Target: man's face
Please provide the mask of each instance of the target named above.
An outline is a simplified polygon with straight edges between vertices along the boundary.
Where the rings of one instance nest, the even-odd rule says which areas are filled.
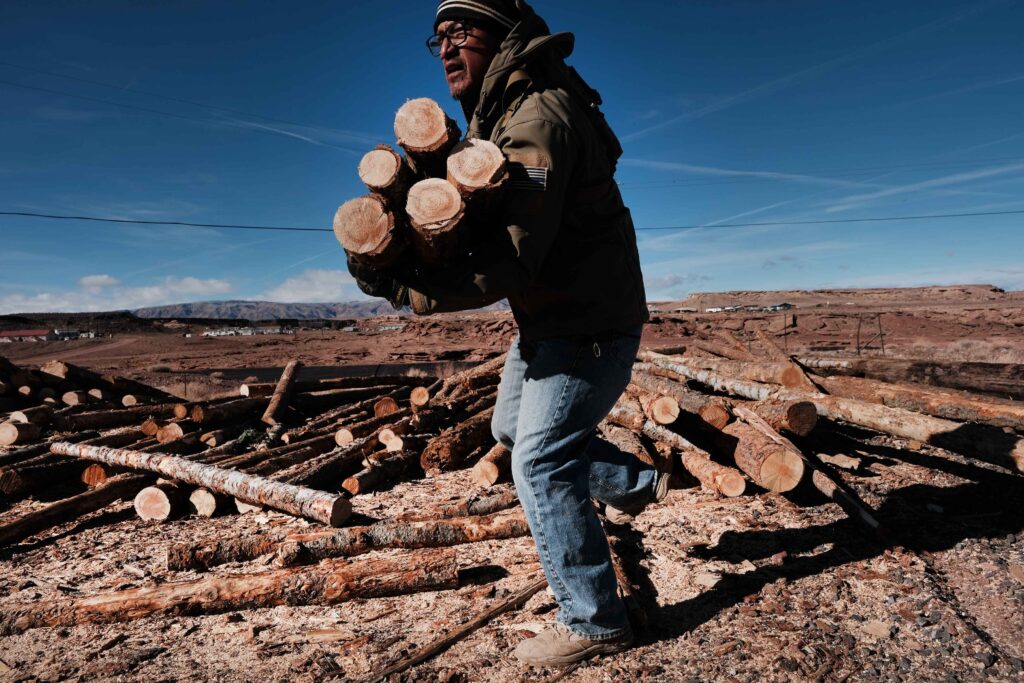
[[[493,35],[484,29],[475,26],[468,29],[467,38],[463,44],[456,46],[448,39],[442,40],[440,56],[452,98],[460,101],[468,96],[476,96],[481,89],[484,77],[499,47],[499,43]],[[437,35],[444,36],[445,32],[454,22],[445,21],[438,26]]]

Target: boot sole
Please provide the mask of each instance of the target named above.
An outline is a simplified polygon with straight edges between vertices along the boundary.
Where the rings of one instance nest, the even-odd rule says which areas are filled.
[[[519,659],[526,664],[536,666],[564,666],[574,664],[591,658],[600,655],[616,654],[630,648],[633,643],[632,638],[629,642],[605,643],[597,643],[578,653],[572,655],[556,656],[537,658]]]

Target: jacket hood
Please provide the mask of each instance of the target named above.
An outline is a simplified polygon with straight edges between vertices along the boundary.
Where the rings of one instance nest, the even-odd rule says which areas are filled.
[[[546,22],[523,0],[516,0],[521,19],[502,43],[485,76],[476,108],[469,123],[469,137],[479,137],[490,126],[501,111],[503,93],[510,74],[543,57],[552,57],[562,60],[570,56],[574,48],[574,35],[569,33],[552,34]]]

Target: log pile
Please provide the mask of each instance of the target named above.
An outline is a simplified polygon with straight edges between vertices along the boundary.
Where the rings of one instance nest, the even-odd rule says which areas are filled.
[[[236,398],[187,403],[147,387],[60,364],[24,370],[0,358],[0,387],[11,402],[1,434],[9,434],[0,452],[0,495],[15,498],[73,485],[77,492],[0,526],[0,546],[13,545],[121,501],[132,501],[140,519],[152,525],[267,508],[311,521],[311,528],[268,529],[256,535],[200,535],[192,542],[166,548],[165,566],[169,572],[197,572],[155,586],[57,601],[44,606],[10,605],[0,608],[0,635],[40,627],[109,622],[155,615],[193,615],[288,604],[333,604],[346,600],[459,587],[463,570],[454,545],[526,537],[529,531],[514,493],[498,483],[509,480],[516,454],[494,441],[490,428],[504,356],[444,379],[383,376],[318,382],[303,378],[300,363],[290,363],[276,383],[242,385]],[[721,338],[664,354],[643,350],[634,365],[631,383],[595,435],[631,456],[674,474],[675,486],[698,485],[712,497],[738,498],[768,492],[785,494],[801,487],[817,491],[870,531],[881,531],[872,510],[843,485],[832,468],[839,460],[818,458],[813,439],[848,424],[919,444],[927,457],[944,457],[943,450],[1024,472],[1024,417],[1017,403],[926,386],[912,386],[827,372],[828,365],[785,356],[774,347],[763,357]],[[350,518],[352,500],[410,479],[434,476],[463,469],[466,483],[478,490],[473,497],[378,520]],[[384,201],[395,201],[387,188],[408,186],[412,170],[398,171],[382,156],[366,168]],[[262,559],[259,568],[221,575],[218,566]],[[87,406],[58,406],[59,395],[84,392]],[[126,390],[145,401],[125,408],[121,400]]]

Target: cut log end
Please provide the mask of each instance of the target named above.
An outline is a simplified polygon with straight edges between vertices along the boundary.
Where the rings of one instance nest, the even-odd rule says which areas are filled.
[[[799,401],[793,403],[787,410],[786,421],[790,431],[800,436],[805,436],[811,433],[818,423],[818,413],[814,403],[807,401]]]
[[[728,424],[731,418],[730,413],[722,406],[715,404],[708,404],[699,409],[699,415],[704,422],[716,429],[722,429]]]
[[[428,179],[416,183],[409,191],[406,206],[406,211],[414,228],[421,232],[443,232],[457,224],[465,209],[461,196],[455,186],[443,179]]]
[[[134,500],[134,507],[139,517],[145,521],[163,522],[181,514],[182,510],[177,492],[167,487],[152,486],[144,489],[137,494]]]
[[[786,449],[780,449],[763,460],[759,475],[759,484],[771,491],[779,493],[793,490],[802,480],[804,472],[804,463],[798,454]]]
[[[109,473],[107,467],[98,463],[94,463],[87,466],[81,475],[81,481],[89,487],[94,487],[105,483],[109,477]]]
[[[331,527],[340,527],[351,517],[352,511],[352,506],[349,500],[343,497],[339,497],[334,500],[331,509],[329,523]]]
[[[397,438],[397,434],[393,430],[389,428],[385,428],[380,431],[377,436],[378,442],[386,446]]]
[[[374,191],[380,192],[389,189],[398,180],[402,165],[401,157],[392,149],[384,144],[365,154],[358,167],[359,177],[366,186]]]
[[[405,441],[400,437],[395,434],[385,445],[386,451],[392,453],[401,451],[405,449]]]
[[[680,414],[680,406],[676,400],[667,396],[659,396],[648,405],[648,410],[650,418],[658,424],[665,425],[669,425],[675,423]]]
[[[448,179],[451,184],[467,195],[477,191],[494,189],[507,175],[505,157],[498,146],[486,140],[476,139],[467,139],[454,147],[447,161]]]
[[[746,481],[740,473],[735,471],[726,471],[719,474],[715,477],[715,483],[720,494],[725,497],[738,497],[744,495],[746,488]]]
[[[203,488],[197,488],[190,494],[189,501],[191,507],[193,511],[197,516],[205,518],[211,518],[223,512],[227,511],[228,507],[226,498],[215,494],[207,489]]]
[[[396,413],[400,410],[398,403],[393,398],[387,397],[376,402],[373,407],[374,416],[379,418]]]
[[[410,403],[415,408],[422,408],[428,405],[431,398],[429,390],[424,387],[415,387],[410,394]]]
[[[397,112],[394,124],[394,131],[399,144],[408,151],[419,153],[429,153],[445,151],[457,142],[459,135],[458,127],[434,100],[427,98],[409,100]]]
[[[353,199],[340,206],[334,218],[334,233],[341,246],[349,253],[357,257],[371,258],[376,257],[382,258],[391,252],[392,244],[396,242],[394,215],[388,211],[383,200],[373,194]]]
[[[335,443],[339,446],[347,446],[353,443],[355,439],[353,434],[348,428],[340,428],[335,435]]]

